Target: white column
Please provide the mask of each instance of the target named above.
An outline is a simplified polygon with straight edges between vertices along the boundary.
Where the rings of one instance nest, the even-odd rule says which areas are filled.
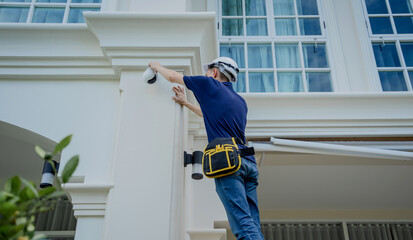
[[[181,107],[172,100],[172,84],[161,78],[154,84],[147,84],[142,78],[142,71],[124,70],[121,74],[121,97],[120,125],[118,130],[117,149],[114,160],[113,179],[114,187],[110,194],[107,209],[107,217],[105,239],[170,239],[170,223],[181,220],[170,218],[175,215],[173,206],[175,190],[180,186],[175,184],[173,172],[183,168],[182,152],[182,144],[173,144],[182,141],[182,123],[176,123],[182,113]]]

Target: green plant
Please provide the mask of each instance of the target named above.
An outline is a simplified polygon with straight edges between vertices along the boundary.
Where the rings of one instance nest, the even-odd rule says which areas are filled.
[[[14,176],[5,182],[4,189],[0,191],[0,240],[34,240],[46,238],[44,235],[35,235],[35,216],[37,213],[47,211],[53,208],[55,204],[45,204],[48,202],[66,194],[61,187],[61,182],[59,178],[55,178],[57,182],[56,187],[49,187],[39,190],[36,187],[34,183],[18,176]],[[50,163],[56,174],[57,172],[53,163],[52,159],[58,154],[70,143],[72,135],[69,135],[60,141],[55,147],[54,152],[49,152],[36,145],[35,150],[41,159]],[[77,167],[79,160],[79,156],[75,155],[66,163],[65,167],[61,173],[62,182],[67,183]]]

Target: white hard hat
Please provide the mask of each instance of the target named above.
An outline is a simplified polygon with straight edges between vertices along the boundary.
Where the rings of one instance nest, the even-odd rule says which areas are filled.
[[[220,72],[224,74],[230,81],[231,82],[236,82],[237,80],[237,75],[239,72],[238,66],[236,62],[232,59],[227,57],[220,57],[205,65],[204,64],[203,68],[206,73],[209,68],[218,67],[220,71]]]

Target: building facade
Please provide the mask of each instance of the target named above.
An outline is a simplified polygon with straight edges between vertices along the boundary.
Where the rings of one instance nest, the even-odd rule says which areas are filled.
[[[35,0],[31,1],[1,0],[0,5],[0,140],[2,144],[0,179],[5,179],[16,173],[32,179],[40,179],[42,163],[34,159],[33,146],[39,144],[49,149],[64,136],[73,134],[72,144],[63,152],[60,160],[63,166],[70,155],[79,154],[81,162],[72,181],[64,186],[70,197],[77,223],[74,239],[186,239],[232,239],[225,212],[217,196],[212,179],[192,180],[192,167],[183,167],[184,151],[191,152],[203,149],[207,142],[203,120],[174,102],[172,85],[161,77],[152,85],[144,81],[142,75],[149,61],[159,61],[165,66],[187,75],[202,75],[201,65],[219,56],[230,56],[240,65],[239,81],[233,86],[247,101],[249,109],[246,133],[248,144],[255,147],[260,176],[258,193],[264,236],[269,239],[358,239],[363,235],[365,239],[411,239],[413,216],[413,106],[413,13],[411,0],[159,0],[152,1],[132,0]],[[188,100],[196,104],[194,96],[187,90]]]

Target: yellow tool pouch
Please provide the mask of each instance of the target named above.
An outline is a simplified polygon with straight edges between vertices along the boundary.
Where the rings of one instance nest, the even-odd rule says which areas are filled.
[[[237,142],[235,138],[216,138],[208,144],[205,148],[202,160],[203,170],[204,175],[209,178],[216,178],[225,176],[229,175],[238,171],[241,166],[241,156],[238,147]]]

